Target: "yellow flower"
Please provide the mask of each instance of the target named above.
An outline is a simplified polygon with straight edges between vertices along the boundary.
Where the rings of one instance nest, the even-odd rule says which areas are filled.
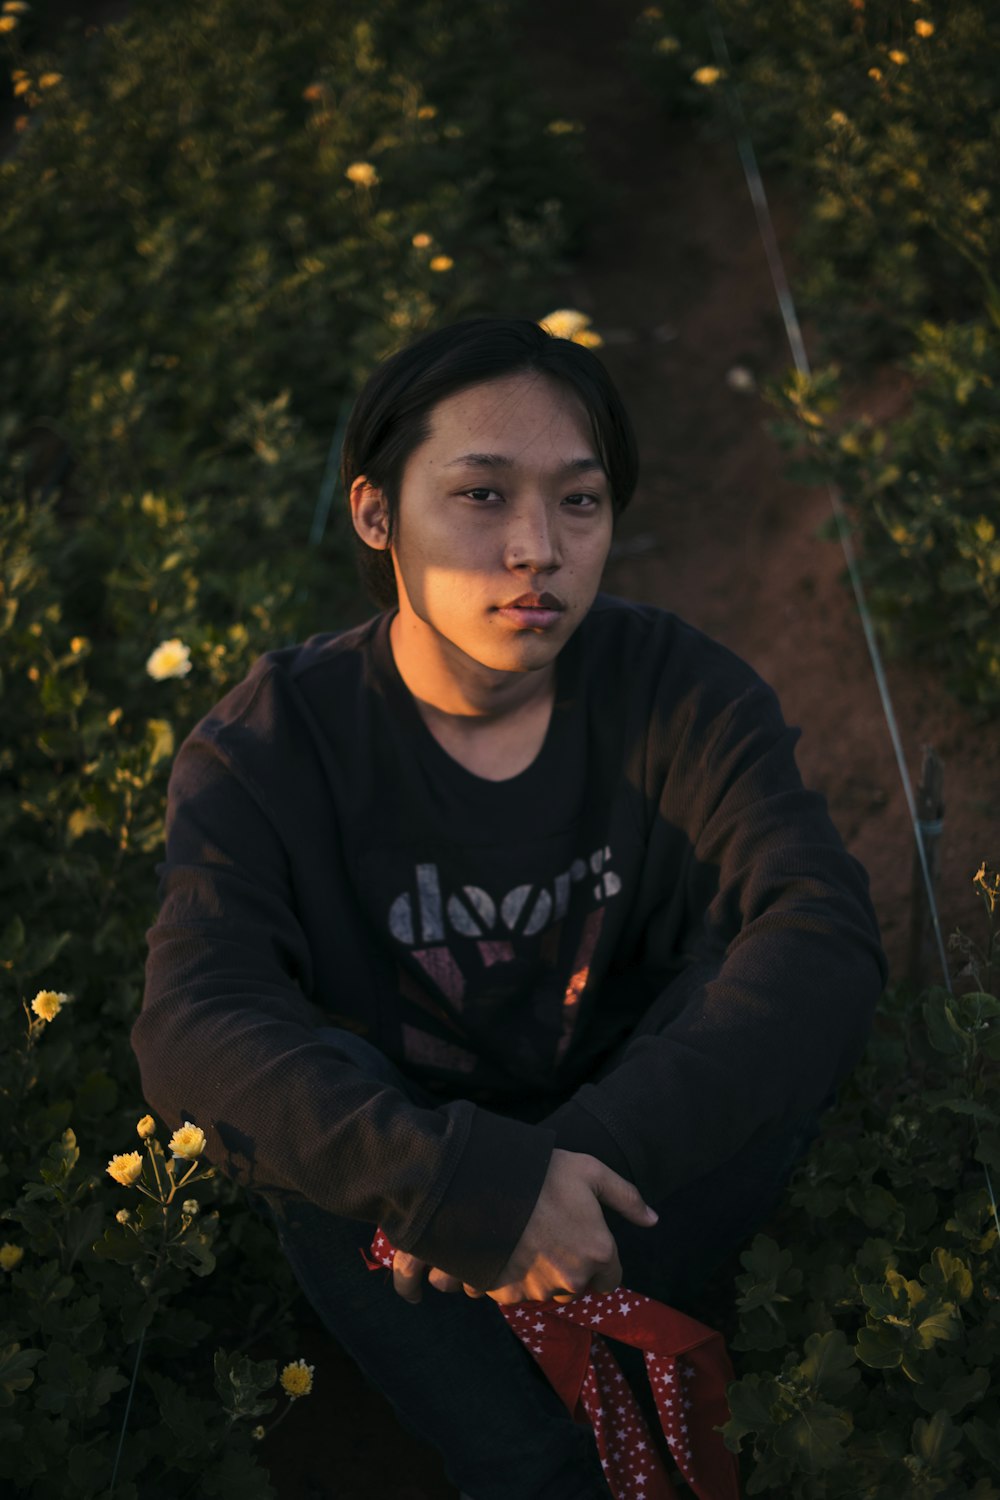
[[[308,1394],[312,1391],[314,1366],[306,1364],[304,1360],[300,1359],[286,1365],[281,1373],[280,1382],[287,1395],[293,1400]]]
[[[2,9],[4,14],[22,14],[28,11],[31,7],[23,0],[5,0]]]
[[[450,256],[444,255],[437,255],[430,260],[429,267],[433,272],[445,272],[453,268],[454,262]]]
[[[724,76],[722,70],[713,66],[704,66],[699,68],[691,75],[694,82],[702,86],[710,87],[714,85]]]
[[[903,52],[899,50],[891,50],[888,55],[890,60],[897,65],[901,66],[907,63],[907,55]]]
[[[190,648],[177,638],[172,638],[163,642],[151,653],[146,663],[146,672],[156,680],[185,676],[191,669]]]
[[[915,21],[914,26],[915,33],[922,38],[928,38],[934,34],[935,28],[934,23],[926,19],[921,18]]]
[[[116,1154],[109,1162],[106,1169],[113,1179],[121,1185],[126,1187],[134,1185],[141,1177],[143,1166],[143,1157],[137,1150],[129,1153]]]
[[[321,84],[317,83],[312,83],[303,90],[302,98],[308,101],[316,101],[321,99],[323,95],[323,88]]]
[[[124,1225],[128,1224],[131,1220],[132,1216],[130,1210],[126,1208],[122,1208],[116,1212],[115,1218],[118,1223]]]
[[[155,1120],[151,1115],[147,1114],[140,1119],[137,1123],[137,1132],[140,1138],[144,1140],[153,1135],[156,1129]]]
[[[262,1425],[258,1424],[251,1431],[251,1438],[256,1441],[262,1440],[265,1436],[265,1429]]]
[[[180,1128],[173,1133],[168,1144],[169,1149],[174,1156],[192,1160],[200,1156],[205,1147],[206,1139],[203,1130],[186,1120]]]
[[[198,1199],[190,1198],[183,1201],[182,1208],[183,1213],[192,1217],[198,1214],[200,1210],[200,1205]]]
[[[846,127],[849,123],[848,117],[843,111],[838,109],[832,112],[829,118],[829,124],[839,127]]]
[[[0,1248],[0,1268],[8,1272],[16,1268],[23,1257],[23,1249],[6,1241]]]
[[[873,67],[868,70],[868,77],[876,81],[881,81],[883,76],[882,70],[877,67]]]
[[[585,347],[592,348],[603,346],[603,339],[594,329],[584,328],[573,335],[571,341]]]
[[[576,309],[558,309],[539,320],[539,325],[554,338],[573,339],[575,335],[587,328],[591,322],[590,317]]]
[[[991,914],[1000,900],[1000,875],[995,871],[984,861],[973,878],[974,885],[978,886],[988,903]]]
[[[417,118],[421,120],[427,120],[435,118],[438,112],[436,107],[432,105],[424,105],[417,109]]]
[[[424,232],[419,232],[413,236],[411,242],[414,247],[420,249],[428,248],[432,242],[432,236]]]
[[[23,78],[16,82],[13,91],[15,97],[19,97],[28,92],[32,87],[30,78]]]
[[[51,1022],[69,1000],[69,996],[65,993],[48,990],[40,990],[31,1003],[31,1007],[37,1017],[46,1022]]]
[[[377,171],[371,163],[363,161],[351,163],[346,170],[345,175],[348,179],[356,184],[370,188],[379,182],[379,176]]]
[[[45,89],[53,87],[61,81],[63,75],[55,71],[42,74],[39,78],[38,82],[41,89]]]
[[[73,654],[80,654],[87,644],[87,637],[75,636],[70,640],[70,649]]]
[[[987,517],[982,516],[978,518],[975,527],[975,532],[980,541],[987,544],[992,543],[996,536],[996,527]]]
[[[4,15],[0,17],[0,33],[12,32],[18,24],[15,16]]]

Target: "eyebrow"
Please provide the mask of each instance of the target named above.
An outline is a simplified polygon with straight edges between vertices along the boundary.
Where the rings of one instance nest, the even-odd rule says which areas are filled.
[[[488,453],[469,453],[449,461],[444,467],[467,466],[487,469],[516,467],[516,460],[506,455]],[[606,473],[603,465],[593,456],[584,456],[570,460],[559,468],[560,473],[570,473],[594,471]]]

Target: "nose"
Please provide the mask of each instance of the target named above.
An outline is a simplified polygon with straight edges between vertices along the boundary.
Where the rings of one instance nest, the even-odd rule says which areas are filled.
[[[529,568],[533,571],[551,571],[561,565],[561,555],[557,530],[546,506],[542,501],[522,505],[512,509],[505,539],[505,563],[510,568]]]

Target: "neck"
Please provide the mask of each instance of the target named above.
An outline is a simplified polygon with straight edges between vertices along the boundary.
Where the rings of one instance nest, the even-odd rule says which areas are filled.
[[[555,661],[535,671],[508,672],[484,666],[429,628],[416,615],[399,610],[390,623],[390,645],[398,672],[426,717],[445,717],[470,730],[492,726],[551,702],[555,685]]]

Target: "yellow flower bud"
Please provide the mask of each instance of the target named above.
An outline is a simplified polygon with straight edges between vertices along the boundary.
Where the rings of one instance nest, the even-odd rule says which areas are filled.
[[[419,232],[412,237],[411,243],[415,248],[422,249],[428,248],[432,242],[432,236],[424,232]]]
[[[929,38],[934,34],[935,28],[934,23],[926,19],[920,18],[914,24],[914,30],[917,35],[922,38]]]
[[[177,638],[172,638],[163,642],[151,653],[146,663],[146,672],[156,680],[186,676],[191,671],[190,648]]]
[[[4,15],[0,17],[0,33],[5,33],[13,31],[18,24],[16,16],[10,15]]]
[[[193,1160],[200,1156],[205,1147],[206,1139],[204,1132],[198,1127],[186,1120],[172,1135],[168,1144],[168,1148],[174,1156],[189,1160]]]
[[[896,65],[901,66],[907,63],[908,59],[906,54],[897,49],[890,51],[888,55],[890,60]]]
[[[306,1364],[303,1358],[286,1365],[281,1373],[280,1382],[287,1395],[293,1400],[308,1394],[312,1391],[314,1366]]]
[[[371,187],[379,183],[379,176],[377,170],[370,162],[359,161],[349,164],[344,175],[351,181],[362,186]]]
[[[31,1002],[31,1007],[37,1017],[46,1022],[51,1022],[59,1012],[64,1004],[68,1003],[70,998],[66,993],[47,990],[40,990]]]
[[[15,1269],[22,1259],[24,1253],[21,1247],[5,1242],[0,1248],[0,1269],[9,1272]]]
[[[155,1120],[151,1115],[147,1114],[140,1119],[137,1123],[137,1132],[140,1138],[144,1140],[153,1135],[156,1129]]]
[[[429,267],[433,272],[446,272],[452,268],[454,264],[453,260],[450,256],[444,255],[437,255],[430,260]]]
[[[42,74],[39,78],[38,82],[41,89],[46,89],[56,86],[62,79],[62,74],[53,71]]]
[[[121,1185],[126,1187],[134,1185],[141,1177],[143,1166],[143,1158],[137,1150],[129,1153],[116,1154],[109,1162],[106,1170],[113,1179]]]
[[[704,66],[697,69],[692,75],[692,81],[701,86],[710,87],[715,85],[724,75],[722,70],[713,66]]]
[[[421,120],[427,120],[435,118],[438,112],[436,107],[432,105],[424,105],[417,109],[417,118]]]

